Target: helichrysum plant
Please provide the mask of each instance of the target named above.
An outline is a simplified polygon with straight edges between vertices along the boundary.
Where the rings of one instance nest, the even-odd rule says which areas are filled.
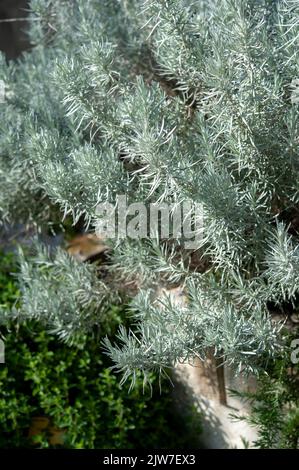
[[[204,358],[207,350],[240,370],[257,371],[283,347],[280,325],[273,322],[272,311],[283,311],[286,304],[295,307],[299,284],[298,213],[299,189],[298,166],[298,103],[295,84],[299,76],[299,0],[106,0],[32,0],[28,25],[33,48],[16,63],[7,64],[1,57],[0,79],[6,83],[6,100],[0,107],[0,206],[2,221],[16,220],[41,226],[52,223],[60,207],[62,216],[72,215],[74,223],[83,218],[90,229],[97,224],[97,207],[102,203],[117,204],[117,195],[126,195],[129,202],[171,204],[177,207],[184,202],[201,204],[205,223],[199,245],[195,250],[185,249],[182,238],[113,239],[109,268],[123,282],[136,282],[139,291],[131,306],[137,324],[133,330],[119,329],[119,343],[111,344],[107,338],[104,346],[125,379],[141,371],[161,370],[179,360],[188,361],[197,356]],[[21,282],[23,300],[13,315],[40,318],[67,340],[87,323],[100,321],[109,286],[94,279],[91,266],[73,266],[68,256],[58,253],[54,261],[47,261],[44,253],[38,252],[35,260],[23,260]],[[186,300],[183,304],[157,294],[157,287],[182,286]],[[92,282],[96,282],[96,296],[90,295]]]

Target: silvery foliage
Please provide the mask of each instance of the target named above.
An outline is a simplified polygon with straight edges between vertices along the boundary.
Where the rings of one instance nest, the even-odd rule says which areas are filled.
[[[60,339],[71,344],[81,339],[83,335],[97,331],[101,331],[101,327],[107,322],[109,309],[112,303],[118,301],[118,296],[99,278],[95,265],[81,263],[71,256],[64,250],[60,248],[51,251],[48,247],[35,241],[31,256],[25,256],[23,250],[19,249],[19,261],[20,269],[18,275],[21,294],[21,301],[10,311],[2,312],[2,321],[14,319],[20,321],[31,319],[37,319],[43,323],[50,333],[57,334]]]
[[[123,279],[137,282],[140,292],[131,306],[139,326],[133,331],[120,330],[120,345],[104,344],[126,379],[139,368],[146,372],[153,368],[161,370],[179,360],[188,360],[209,350],[239,368],[256,371],[262,361],[274,355],[281,348],[280,327],[273,325],[269,312],[269,302],[278,306],[284,301],[294,302],[298,289],[298,240],[291,228],[289,215],[299,202],[298,160],[298,101],[293,99],[294,85],[299,76],[298,38],[299,32],[299,0],[196,0],[126,0],[76,0],[70,3],[56,0],[33,0],[32,5],[30,36],[35,47],[15,65],[2,62],[0,77],[10,87],[6,105],[1,105],[0,208],[4,218],[11,219],[14,215],[39,222],[49,220],[57,206],[77,220],[84,214],[87,224],[95,223],[97,203],[114,202],[117,194],[126,194],[130,201],[180,203],[187,200],[204,204],[205,228],[198,255],[208,260],[206,271],[194,267],[191,254],[184,251],[179,241],[121,240],[114,244],[111,269]],[[162,283],[167,286],[182,284],[188,301],[184,307],[156,297],[156,287]],[[29,296],[26,301],[29,309],[30,302],[42,316],[35,299]]]

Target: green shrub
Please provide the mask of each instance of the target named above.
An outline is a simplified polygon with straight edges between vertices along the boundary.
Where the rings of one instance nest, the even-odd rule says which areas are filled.
[[[199,432],[198,425],[194,427],[194,419],[184,425],[175,411],[173,399],[168,386],[161,396],[157,381],[152,375],[155,384],[152,398],[148,388],[143,392],[143,383],[140,373],[137,377],[136,386],[129,394],[126,386],[121,388],[118,378],[108,368],[111,364],[108,358],[101,352],[98,341],[86,338],[78,345],[69,346],[59,342],[56,337],[49,335],[40,324],[32,321],[19,326],[13,324],[4,330],[6,363],[0,366],[0,447],[26,447],[34,444],[28,436],[32,418],[42,416],[49,417],[52,426],[65,430],[63,447],[72,448],[140,448],[187,447],[195,443]],[[10,307],[19,296],[15,280],[9,272],[15,271],[13,255],[2,256],[1,267],[1,276],[0,303]],[[43,448],[49,446],[49,436],[45,433],[34,437],[35,444]],[[118,319],[124,316],[123,308],[111,306],[111,317]]]
[[[6,253],[0,250],[0,306],[4,308],[12,307],[19,297],[19,291],[16,284],[15,280],[12,274],[15,274],[17,270],[15,260],[15,256],[12,252]]]
[[[173,400],[168,386],[161,396],[158,387],[154,386],[152,398],[148,389],[143,392],[143,382],[139,374],[134,388],[129,394],[126,386],[121,388],[118,378],[108,369],[109,361],[101,352],[98,345],[93,341],[86,340],[85,344],[78,347],[61,344],[35,324],[30,323],[17,329],[13,327],[6,337],[6,363],[0,368],[0,447],[21,447],[30,445],[27,435],[32,417],[45,416],[50,418],[53,426],[66,430],[64,446],[72,448],[142,448],[187,447],[193,442],[186,424],[185,429],[174,410]],[[49,446],[47,436],[40,435],[37,442],[41,448]]]

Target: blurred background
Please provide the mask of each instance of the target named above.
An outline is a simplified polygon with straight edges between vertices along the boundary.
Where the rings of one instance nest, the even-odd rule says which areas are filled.
[[[0,0],[0,50],[6,53],[7,57],[10,59],[16,58],[21,52],[23,50],[29,47],[28,41],[24,32],[26,28],[26,21],[22,21],[19,19],[27,17],[28,4],[28,0]],[[10,21],[15,19],[18,21]]]

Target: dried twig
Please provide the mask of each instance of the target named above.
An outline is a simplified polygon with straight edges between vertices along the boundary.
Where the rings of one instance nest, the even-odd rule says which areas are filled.
[[[38,18],[30,18],[24,17],[26,18],[18,18],[4,19],[0,19],[0,23],[7,23],[21,21],[37,21],[40,19]]]

